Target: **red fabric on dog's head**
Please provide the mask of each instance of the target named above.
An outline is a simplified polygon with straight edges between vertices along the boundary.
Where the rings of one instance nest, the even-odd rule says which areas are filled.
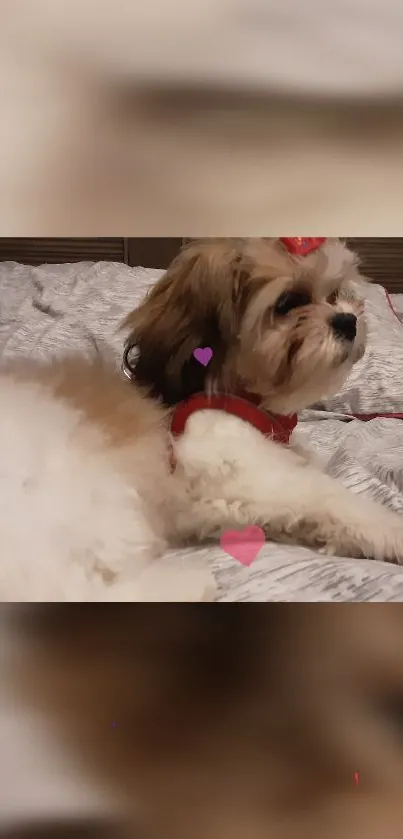
[[[280,237],[279,239],[287,250],[292,254],[304,256],[314,250],[318,249],[323,243],[326,237]]]

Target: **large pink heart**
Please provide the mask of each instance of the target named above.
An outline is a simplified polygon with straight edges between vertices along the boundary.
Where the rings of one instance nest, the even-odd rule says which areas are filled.
[[[211,359],[213,355],[213,350],[209,347],[199,347],[194,350],[193,355],[197,361],[203,365],[203,366],[207,366]]]
[[[225,552],[246,566],[250,566],[265,542],[265,536],[262,528],[255,525],[251,525],[239,531],[235,530],[234,531],[228,530],[223,533],[220,539],[221,546]]]

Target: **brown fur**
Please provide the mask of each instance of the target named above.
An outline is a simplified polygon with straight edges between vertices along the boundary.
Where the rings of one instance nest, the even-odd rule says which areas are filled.
[[[351,276],[358,277],[356,270],[341,272],[331,283],[323,277],[328,260],[321,250],[302,260],[287,253],[278,241],[267,239],[208,239],[192,242],[185,247],[139,308],[129,316],[125,324],[130,330],[128,346],[137,347],[136,381],[151,388],[152,393],[171,405],[202,389],[233,391],[244,389],[260,394],[267,408],[279,412],[289,413],[303,407],[329,390],[329,368],[338,369],[347,360],[352,362],[362,355],[365,341],[363,324],[360,339],[355,342],[353,357],[342,343],[334,341],[330,323],[332,315],[343,310],[343,292]],[[276,302],[288,292],[306,294],[308,302],[280,317],[276,312]],[[212,347],[213,357],[207,368],[192,358],[196,347]],[[350,301],[350,310],[361,315],[359,303]],[[318,393],[312,394],[310,385],[314,376]]]
[[[239,252],[240,245],[224,239],[213,239],[189,244],[173,262],[165,275],[150,292],[145,303],[129,316],[125,324],[131,331],[129,342],[137,343],[140,353],[136,374],[137,381],[153,386],[155,393],[171,404],[204,387],[206,370],[192,358],[192,353],[198,346],[211,346],[215,350],[208,374],[215,378],[222,378],[228,369],[227,356],[241,326],[241,320],[247,301],[266,280],[251,277],[248,263]]]
[[[124,800],[133,839],[144,836],[156,839],[306,839],[399,839],[403,814],[403,608],[400,604],[340,605],[256,604],[250,607],[194,606],[39,607],[28,621],[29,632],[38,646],[23,675],[40,704],[66,725],[74,746]],[[358,787],[353,776],[359,772]]]
[[[110,365],[99,358],[92,360],[74,356],[63,358],[62,362],[42,363],[28,360],[13,362],[3,369],[4,373],[8,371],[15,379],[40,382],[58,398],[67,402],[82,412],[83,421],[87,421],[96,426],[105,434],[112,445],[119,446],[126,445],[134,440],[158,432],[164,423],[166,413],[155,400],[145,399],[145,393],[139,388],[134,388]]]

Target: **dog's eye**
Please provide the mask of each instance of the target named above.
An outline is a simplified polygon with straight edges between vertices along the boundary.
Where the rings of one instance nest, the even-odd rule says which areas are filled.
[[[278,315],[285,315],[292,310],[299,307],[307,305],[311,302],[310,296],[305,292],[299,292],[292,291],[288,292],[284,292],[278,299],[275,305],[275,313]]]
[[[327,298],[327,302],[332,305],[336,303],[338,299],[339,294],[337,290],[334,290]]]

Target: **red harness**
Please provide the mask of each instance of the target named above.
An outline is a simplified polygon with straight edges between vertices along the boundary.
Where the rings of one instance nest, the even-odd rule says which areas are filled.
[[[223,411],[238,417],[244,421],[248,422],[263,434],[275,442],[287,445],[298,420],[296,414],[288,416],[282,416],[270,413],[259,407],[259,398],[251,394],[244,394],[237,396],[223,394],[209,395],[202,393],[198,393],[175,406],[171,418],[170,431],[174,438],[183,434],[188,418],[197,411],[209,409]],[[170,457],[172,470],[176,467],[176,461],[172,445],[171,447]]]

